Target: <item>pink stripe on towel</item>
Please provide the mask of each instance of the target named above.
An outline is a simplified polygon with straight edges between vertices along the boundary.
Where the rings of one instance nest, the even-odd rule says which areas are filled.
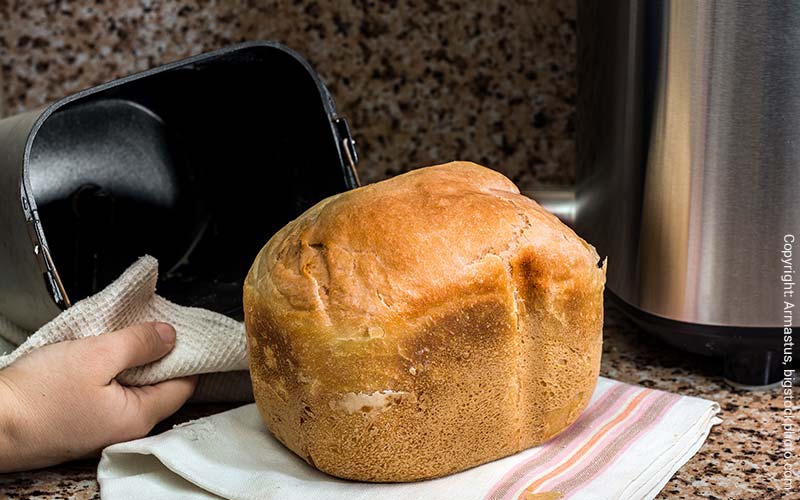
[[[539,447],[539,452],[515,466],[499,480],[486,496],[484,500],[500,500],[508,497],[522,485],[529,477],[550,464],[559,462],[591,437],[597,425],[611,418],[619,412],[624,403],[619,404],[637,392],[637,388],[624,384],[618,384],[608,390],[586,409],[580,417],[567,429],[553,439]]]
[[[638,440],[640,436],[655,426],[672,406],[679,401],[680,397],[669,393],[663,393],[656,398],[649,408],[643,409],[637,421],[631,423],[624,429],[624,433],[602,448],[591,458],[589,463],[580,471],[574,474],[572,478],[553,485],[552,489],[558,491],[563,495],[562,500],[568,499],[582,487],[590,482],[607,469],[620,457],[624,454],[626,450]]]
[[[525,488],[518,482],[510,497],[525,500],[531,493],[553,491],[559,494],[560,498],[567,499],[609,467],[629,447],[644,433],[658,423],[669,408],[679,400],[678,396],[666,393],[660,393],[646,389],[637,391],[633,399],[626,403],[625,409],[610,422],[604,424],[587,443],[583,445],[566,460],[554,464],[544,476],[539,473],[527,474],[522,484],[529,483]]]

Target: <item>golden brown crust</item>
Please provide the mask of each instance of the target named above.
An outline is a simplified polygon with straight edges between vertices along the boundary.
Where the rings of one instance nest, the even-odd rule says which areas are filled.
[[[493,460],[541,443],[572,423],[588,402],[597,379],[602,339],[602,293],[606,274],[594,249],[497,172],[462,161],[419,170],[325,199],[278,232],[259,253],[243,287],[251,372],[257,405],[270,431],[290,449],[319,469],[339,477],[369,481],[407,481],[440,476]]]

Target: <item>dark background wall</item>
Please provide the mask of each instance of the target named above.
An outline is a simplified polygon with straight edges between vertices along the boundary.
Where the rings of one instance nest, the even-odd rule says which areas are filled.
[[[74,2],[16,1],[0,2],[0,56],[4,114],[12,114],[42,105],[83,88],[173,60],[244,40],[267,39],[283,42],[308,58],[329,86],[341,112],[349,117],[361,157],[360,170],[363,182],[379,180],[408,169],[458,159],[472,160],[502,171],[524,188],[545,184],[569,184],[574,180],[575,0],[407,1],[275,1],[182,1],[172,2],[117,0]]]

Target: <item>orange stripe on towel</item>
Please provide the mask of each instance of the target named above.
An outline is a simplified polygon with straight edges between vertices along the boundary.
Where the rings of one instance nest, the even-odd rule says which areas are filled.
[[[648,393],[653,391],[650,389],[645,389],[638,394],[628,405],[623,412],[607,424],[565,462],[555,469],[533,482],[523,490],[517,498],[520,500],[526,500],[529,496],[532,493],[545,482],[566,470],[576,463],[591,450],[594,445],[614,427],[632,413]]]

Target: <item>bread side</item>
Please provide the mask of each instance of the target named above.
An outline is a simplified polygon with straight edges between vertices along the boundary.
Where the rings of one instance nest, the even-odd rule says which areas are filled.
[[[520,451],[553,436],[577,418],[591,396],[599,369],[604,272],[593,249],[499,174],[473,164],[457,163],[423,169],[325,200],[277,233],[259,254],[246,280],[244,298],[251,371],[258,408],[271,432],[288,447],[317,468],[340,477],[369,481],[408,481],[444,475]]]

